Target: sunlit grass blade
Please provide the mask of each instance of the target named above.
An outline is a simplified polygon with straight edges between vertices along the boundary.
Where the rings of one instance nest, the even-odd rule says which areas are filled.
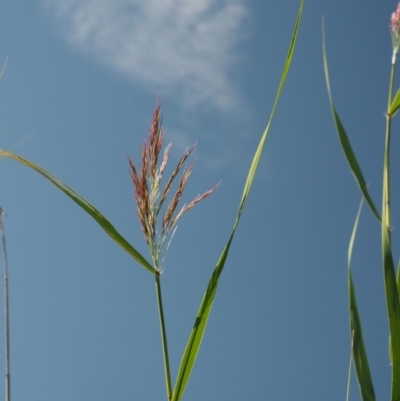
[[[119,233],[105,216],[100,213],[97,209],[84,198],[61,180],[49,172],[39,166],[28,160],[11,152],[1,149],[0,150],[0,156],[2,156],[13,159],[29,167],[50,181],[89,214],[103,229],[111,238],[127,252],[139,263],[153,274],[155,273],[155,269],[153,267],[131,244]]]
[[[397,112],[400,106],[400,88],[399,88],[389,108],[388,113],[389,116],[394,116]]]
[[[324,33],[323,34],[323,58],[325,75],[330,104],[333,117],[339,139],[341,145],[347,161],[359,187],[366,201],[372,212],[380,223],[381,217],[369,193],[367,185],[356,157],[342,123],[334,105],[330,85],[325,42]]]
[[[274,114],[287,76],[294,52],[304,4],[304,0],[302,0],[299,9],[292,38],[275,100],[267,126],[262,136],[251,164],[244,188],[238,211],[232,231],[228,241],[218,261],[211,277],[206,291],[201,302],[194,325],[181,361],[172,397],[172,401],[178,401],[182,398],[199,350],[204,333],[217,289],[219,279],[225,264],[234,235],[247,199],[259,162],[267,137]]]
[[[218,261],[210,280],[206,291],[201,302],[191,334],[182,358],[177,378],[172,397],[172,401],[179,401],[182,397],[188,381],[198,353],[207,323],[217,289],[218,281],[224,267],[229,251],[230,246],[234,236],[234,229]],[[237,219],[235,226],[237,225]]]
[[[355,367],[361,395],[363,401],[375,401],[375,394],[369,367],[368,360],[363,338],[361,322],[358,310],[354,285],[351,270],[351,260],[357,229],[361,213],[363,202],[362,200],[359,207],[349,243],[348,254],[348,268],[350,315],[350,330]]]

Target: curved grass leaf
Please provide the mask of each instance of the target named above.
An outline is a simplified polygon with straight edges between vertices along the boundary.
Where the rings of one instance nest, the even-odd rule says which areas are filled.
[[[28,160],[11,152],[1,149],[0,150],[0,156],[1,156],[13,159],[29,167],[47,179],[68,196],[91,216],[115,242],[119,245],[135,259],[139,263],[153,274],[155,273],[155,269],[114,227],[97,209],[84,198],[61,180],[49,172],[39,166]]]
[[[199,308],[196,319],[183,356],[181,362],[173,392],[172,401],[178,401],[182,398],[199,350],[204,333],[217,289],[219,279],[224,267],[234,235],[247,199],[259,162],[267,137],[270,127],[289,69],[293,55],[297,38],[302,13],[304,4],[304,0],[302,0],[300,4],[290,45],[273,108],[266,128],[262,136],[254,156],[246,181],[231,235],[219,259],[213,272]]]
[[[362,200],[356,217],[348,249],[348,274],[349,296],[349,300],[351,336],[352,345],[355,367],[361,395],[363,401],[375,401],[375,394],[369,367],[368,360],[363,338],[361,322],[358,310],[354,285],[351,270],[351,260],[358,224],[360,217],[363,201]]]
[[[392,390],[391,401],[400,401],[400,305],[397,287],[395,270],[391,248],[390,233],[388,229],[384,228],[382,230],[382,240],[385,290],[390,332],[391,345],[392,375]]]
[[[361,396],[363,401],[375,401],[375,395],[371,376],[366,352],[363,338],[361,322],[358,311],[354,286],[351,270],[349,269],[348,273],[350,305],[350,315],[351,329],[354,334],[353,354],[354,358],[354,362],[356,369],[357,377],[359,384]]]
[[[344,128],[334,105],[331,93],[329,77],[325,42],[324,31],[323,32],[323,58],[325,75],[331,110],[332,112],[334,121],[341,145],[347,161],[359,187],[367,203],[375,217],[381,222],[381,217],[369,193],[363,174]]]

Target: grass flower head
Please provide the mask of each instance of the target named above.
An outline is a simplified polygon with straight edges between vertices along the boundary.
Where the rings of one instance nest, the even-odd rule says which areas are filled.
[[[400,1],[399,3],[396,10],[396,11],[392,13],[391,17],[390,26],[390,31],[392,39],[393,49],[393,56],[392,63],[394,64],[397,53],[400,47]]]
[[[161,182],[170,154],[171,142],[165,147],[162,157],[160,157],[163,141],[163,132],[161,120],[161,106],[157,100],[148,137],[143,143],[141,155],[142,167],[139,172],[132,159],[128,157],[131,176],[134,186],[135,199],[137,204],[137,211],[144,236],[149,248],[156,270],[160,273],[162,269],[160,257],[163,251],[167,237],[172,238],[177,222],[181,216],[214,192],[218,184],[201,195],[196,196],[190,203],[181,207],[178,212],[178,207],[184,190],[193,168],[194,164],[183,170],[176,192],[170,199],[167,207],[163,208],[169,194],[173,183],[185,165],[196,144],[186,150],[161,191]],[[163,216],[159,219],[160,212],[165,209]]]

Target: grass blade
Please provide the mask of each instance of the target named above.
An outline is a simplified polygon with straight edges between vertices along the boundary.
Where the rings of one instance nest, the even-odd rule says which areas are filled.
[[[347,161],[359,187],[367,203],[375,217],[381,222],[381,217],[369,193],[363,174],[349,140],[345,130],[334,105],[331,93],[328,69],[324,31],[323,29],[323,58],[325,75],[331,110],[341,146],[345,155]]]
[[[383,236],[382,240],[383,250],[384,277],[385,285],[385,290],[390,332],[391,345],[392,373],[392,401],[400,401],[400,305],[397,287],[394,263],[392,255],[389,230],[384,228],[382,231]]]
[[[217,289],[219,279],[225,264],[234,235],[247,199],[259,162],[267,137],[270,127],[290,66],[294,51],[301,19],[304,4],[304,0],[302,0],[299,9],[296,20],[293,34],[286,59],[278,90],[268,123],[259,143],[249,170],[239,207],[231,235],[216,265],[201,303],[197,315],[191,334],[182,358],[173,394],[172,401],[179,401],[182,397],[188,381],[198,353],[207,323]]]
[[[375,395],[366,352],[363,338],[361,322],[358,311],[354,286],[351,270],[349,269],[348,275],[349,283],[350,309],[350,313],[351,329],[354,334],[354,344],[353,349],[354,361],[361,394],[363,401],[375,401]]]
[[[361,201],[356,218],[349,244],[348,255],[348,272],[349,290],[350,312],[350,317],[351,337],[355,367],[361,395],[363,401],[375,401],[375,394],[369,367],[367,355],[364,343],[361,322],[359,315],[356,299],[356,295],[351,270],[351,260],[357,229],[362,207],[363,201]]]
[[[10,365],[10,335],[9,302],[9,289],[8,266],[8,261],[6,243],[5,231],[4,229],[3,218],[6,214],[0,206],[0,233],[2,241],[3,254],[4,260],[4,273],[3,277],[4,283],[4,322],[5,344],[5,349],[4,353],[5,359],[5,401],[11,401],[11,388]]]
[[[103,215],[91,204],[84,198],[61,180],[49,172],[30,161],[18,155],[0,148],[0,156],[10,158],[23,164],[29,167],[50,181],[89,214],[103,229],[108,235],[140,264],[153,274],[155,273],[155,269],[113,226],[107,218]]]

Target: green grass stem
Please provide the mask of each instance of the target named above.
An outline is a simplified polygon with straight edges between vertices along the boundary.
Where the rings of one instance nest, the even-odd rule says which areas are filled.
[[[392,254],[391,237],[391,216],[390,193],[390,162],[391,116],[389,112],[392,102],[393,87],[395,72],[395,62],[393,62],[391,68],[388,99],[388,111],[386,117],[386,127],[383,172],[382,218],[381,231],[382,229],[382,251],[385,291],[390,333],[391,345],[390,353],[392,360],[392,382],[391,401],[400,401],[400,305],[397,287],[395,267]]]
[[[65,183],[49,172],[29,160],[0,148],[0,156],[11,158],[29,167],[47,179],[88,213],[102,228],[105,232],[138,262],[149,271],[155,275],[155,282],[163,351],[166,383],[168,400],[179,401],[182,397],[190,376],[200,347],[217,289],[219,279],[225,264],[233,238],[235,233],[254,179],[277,106],[293,57],[305,0],[301,0],[290,44],[273,107],[266,127],[262,135],[251,164],[245,184],[232,231],[212,274],[198,311],[195,322],[182,358],[175,385],[172,391],[165,322],[161,292],[161,282],[157,266],[153,266],[131,245],[123,238],[106,218],[89,202]]]
[[[166,381],[167,399],[171,401],[172,395],[172,386],[170,368],[167,340],[166,329],[163,308],[161,289],[161,284],[160,275],[157,271],[155,274],[155,281],[157,300],[159,316],[161,334],[163,354],[164,364],[165,377]]]
[[[340,142],[350,168],[354,175],[362,193],[373,214],[380,221],[383,267],[386,303],[389,323],[390,339],[389,353],[392,360],[392,378],[391,401],[400,401],[400,305],[397,279],[392,253],[391,234],[390,176],[390,155],[391,119],[400,106],[400,99],[399,90],[393,100],[393,90],[396,59],[393,55],[390,76],[386,122],[383,170],[382,209],[380,216],[370,196],[361,170],[333,102],[330,86],[324,34],[323,30],[323,57],[325,74],[330,104]],[[359,216],[357,217],[349,247],[349,284],[351,328],[354,333],[354,361],[363,401],[375,399],[366,353],[362,337],[361,322],[359,317],[353,280],[350,267],[350,259],[354,241],[355,232]],[[392,14],[392,23],[391,27],[392,35],[398,35],[398,14]]]
[[[352,366],[353,358],[353,354],[354,336],[354,332],[352,332],[351,335],[351,345],[349,362],[348,375],[347,385],[346,396],[346,401],[349,401],[350,388],[351,378]]]
[[[3,275],[4,283],[4,316],[5,348],[5,401],[11,401],[11,389],[10,366],[10,335],[9,312],[9,296],[8,273],[8,262],[6,244],[6,240],[3,220],[3,216],[6,216],[3,210],[0,206],[0,234],[2,239],[2,243],[4,262],[4,277]]]

